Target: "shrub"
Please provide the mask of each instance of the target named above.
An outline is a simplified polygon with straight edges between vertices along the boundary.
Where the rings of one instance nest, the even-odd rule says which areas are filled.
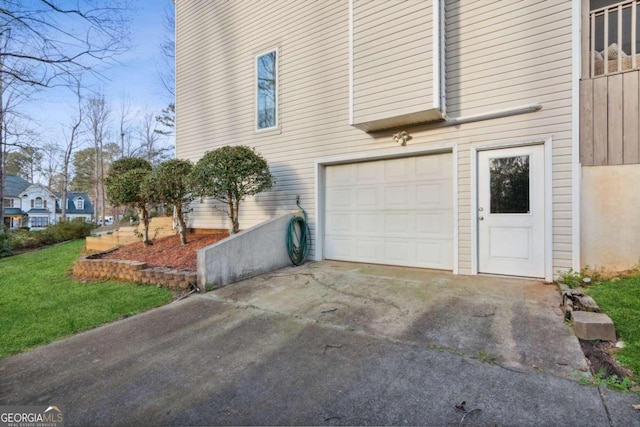
[[[92,223],[85,222],[78,220],[59,222],[52,226],[47,227],[43,232],[50,234],[52,241],[51,243],[57,243],[70,240],[80,239],[89,235],[94,226]]]
[[[80,239],[89,235],[95,224],[78,220],[59,222],[54,225],[51,225],[40,231],[30,231],[22,229],[8,231],[5,240],[6,245],[9,250],[30,249],[76,239]],[[0,249],[3,243],[0,240]]]
[[[37,235],[38,231],[31,231],[23,229],[19,229],[17,230],[9,230],[7,233],[7,242],[9,246],[12,250],[35,248],[40,246],[39,240]]]
[[[275,184],[275,180],[270,171],[267,161],[252,148],[240,145],[242,146],[224,146],[212,151],[206,152],[202,158],[197,162],[190,174],[190,183],[195,195],[199,197],[211,197],[227,205],[227,213],[232,225],[231,232],[236,234],[239,230],[239,211],[240,203],[247,197],[269,190]]]
[[[6,233],[0,231],[0,258],[1,258],[13,255],[13,252],[10,247],[8,241],[8,237]]]

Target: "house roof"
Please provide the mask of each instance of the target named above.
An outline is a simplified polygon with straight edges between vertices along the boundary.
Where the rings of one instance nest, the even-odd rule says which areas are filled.
[[[5,207],[4,210],[4,215],[6,216],[10,216],[23,215],[24,213],[20,208],[10,207]]]
[[[34,214],[50,214],[50,211],[47,209],[34,208],[27,211],[27,214],[31,215]]]
[[[69,203],[68,202],[67,207],[66,214],[93,214],[94,210],[88,194],[84,193],[70,192],[72,193],[68,193],[68,197]],[[79,198],[82,198],[84,201],[84,209],[80,210],[76,208],[74,201]],[[56,213],[61,213],[62,211],[59,203],[60,203],[59,199],[56,203]]]
[[[18,197],[31,185],[29,182],[18,176],[9,175],[4,177],[4,197]]]

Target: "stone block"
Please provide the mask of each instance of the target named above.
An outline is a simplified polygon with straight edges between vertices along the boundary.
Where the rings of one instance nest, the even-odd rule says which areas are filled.
[[[574,332],[579,339],[590,340],[616,341],[616,334],[613,322],[605,313],[599,313],[583,311],[574,311],[572,313],[572,317]]]

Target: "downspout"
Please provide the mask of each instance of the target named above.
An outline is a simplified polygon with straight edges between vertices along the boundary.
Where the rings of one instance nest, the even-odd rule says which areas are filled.
[[[434,107],[440,110],[442,117],[446,118],[446,94],[445,90],[446,86],[445,57],[446,48],[445,43],[445,22],[444,5],[442,0],[433,0],[432,6],[433,10],[433,16],[438,17],[433,22],[433,32],[432,37],[433,43],[432,47],[433,53],[433,63],[438,65],[433,69],[433,99]]]

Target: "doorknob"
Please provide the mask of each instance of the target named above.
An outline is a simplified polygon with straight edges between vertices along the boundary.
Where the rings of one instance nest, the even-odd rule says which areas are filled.
[[[477,219],[482,220],[485,218],[483,216],[478,216],[480,217]]]

